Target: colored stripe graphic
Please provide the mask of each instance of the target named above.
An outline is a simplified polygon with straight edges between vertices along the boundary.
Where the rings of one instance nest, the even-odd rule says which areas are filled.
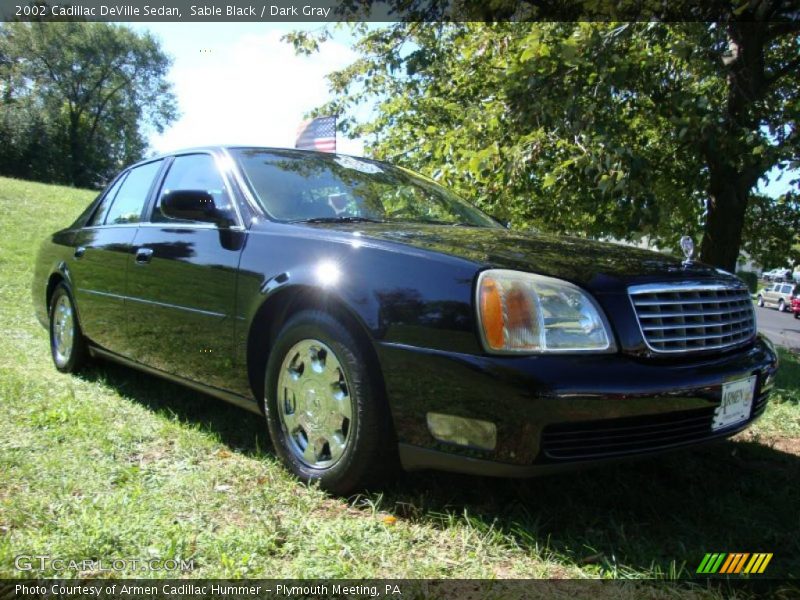
[[[697,570],[697,573],[706,574],[715,574],[719,568],[726,556],[726,553],[707,553]]]
[[[764,572],[766,567],[773,557],[773,553],[706,553],[703,559],[697,569],[696,573],[701,574],[760,574]]]
[[[745,560],[749,557],[749,553],[733,553],[729,555],[729,559],[727,569],[725,567],[719,572],[725,574],[737,574],[740,572],[744,565]]]
[[[754,554],[744,571],[744,573],[748,573],[759,574],[764,572],[773,555],[772,553],[758,553]]]

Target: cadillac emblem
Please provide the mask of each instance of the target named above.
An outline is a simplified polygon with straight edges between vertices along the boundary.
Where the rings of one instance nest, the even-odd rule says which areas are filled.
[[[683,236],[680,240],[680,246],[684,254],[686,259],[683,264],[684,266],[688,266],[692,264],[695,247],[693,240],[690,236]]]

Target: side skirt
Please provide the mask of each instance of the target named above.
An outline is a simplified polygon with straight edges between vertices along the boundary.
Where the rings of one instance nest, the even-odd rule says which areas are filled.
[[[224,401],[259,415],[263,414],[257,402],[242,396],[190,380],[156,369],[94,346],[89,346],[91,356],[107,359],[137,370],[162,378]]]

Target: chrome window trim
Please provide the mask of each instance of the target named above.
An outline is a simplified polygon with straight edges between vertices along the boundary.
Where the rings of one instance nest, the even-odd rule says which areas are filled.
[[[204,229],[223,230],[212,223],[177,222],[173,224],[167,223],[155,223],[148,221],[147,222],[129,223],[102,225],[86,226],[79,229],[82,230],[106,229],[117,228],[128,228],[139,227],[162,228],[167,228],[171,229],[175,228],[190,229]],[[226,230],[243,231],[247,228],[241,225],[235,225],[223,229]]]
[[[223,156],[230,166],[229,173],[236,184],[244,200],[254,214],[266,214],[266,211],[261,208],[248,184],[246,177],[242,172],[237,161],[227,147],[221,149],[221,156]]]

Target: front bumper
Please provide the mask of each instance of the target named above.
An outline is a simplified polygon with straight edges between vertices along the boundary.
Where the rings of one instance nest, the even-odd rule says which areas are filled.
[[[712,357],[653,360],[621,355],[544,356],[528,357],[481,356],[434,351],[395,344],[380,344],[378,349],[404,467],[409,470],[430,468],[487,475],[524,476],[605,462],[699,444],[728,437],[748,427],[766,408],[768,385],[777,368],[777,358],[770,345],[759,337],[751,347]],[[490,451],[439,442],[429,433],[425,419],[428,411],[494,422],[497,428],[497,446]],[[747,420],[717,431],[711,429],[712,414],[719,404],[723,384],[755,375],[757,379],[751,414]]]

